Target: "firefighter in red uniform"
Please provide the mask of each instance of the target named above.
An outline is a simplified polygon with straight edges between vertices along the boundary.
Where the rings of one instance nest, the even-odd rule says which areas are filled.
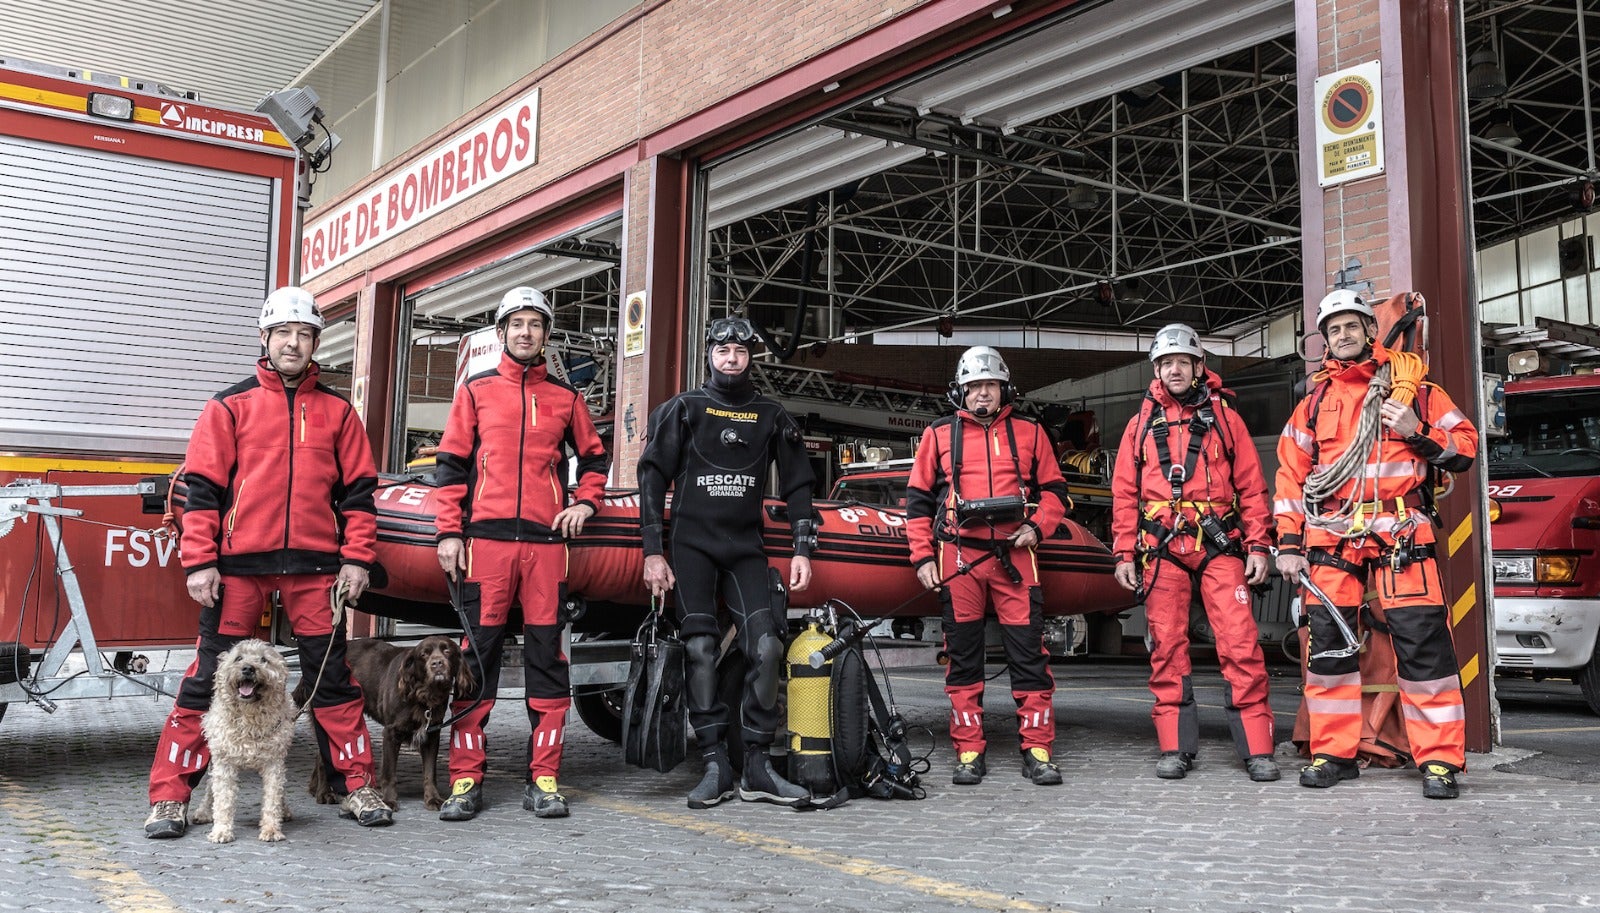
[[[1253,781],[1276,781],[1282,776],[1273,755],[1273,720],[1264,661],[1247,585],[1263,583],[1268,573],[1270,511],[1260,460],[1242,418],[1230,406],[1219,376],[1205,369],[1204,351],[1193,328],[1174,323],[1157,332],[1149,356],[1156,373],[1139,412],[1129,422],[1118,450],[1112,486],[1113,548],[1117,558],[1115,577],[1127,589],[1144,593],[1151,643],[1152,716],[1161,753],[1155,772],[1163,779],[1184,779],[1198,751],[1199,727],[1191,679],[1188,630],[1192,595],[1197,589],[1216,637],[1216,649],[1224,681],[1224,702],[1235,747]]]
[[[1430,516],[1433,469],[1457,473],[1470,467],[1479,447],[1477,430],[1443,390],[1421,379],[1426,368],[1412,355],[1390,351],[1378,342],[1374,310],[1355,292],[1340,289],[1328,294],[1318,306],[1317,322],[1329,351],[1306,396],[1298,403],[1280,438],[1274,507],[1279,541],[1278,570],[1292,579],[1309,570],[1310,580],[1336,604],[1352,631],[1369,585],[1383,611],[1382,622],[1362,619],[1390,635],[1396,658],[1396,677],[1408,739],[1428,798],[1449,799],[1458,796],[1457,773],[1464,768],[1465,710],[1444,593],[1435,561],[1436,531]],[[1301,786],[1324,788],[1358,776],[1357,753],[1362,727],[1362,687],[1358,655],[1318,656],[1347,645],[1332,616],[1318,600],[1307,598],[1311,649],[1304,689],[1313,761],[1300,772]],[[1413,404],[1393,397],[1404,387],[1416,388]]]
[[[288,286],[267,296],[259,321],[260,339],[268,354],[258,361],[256,374],[208,400],[193,431],[183,467],[188,491],[180,545],[188,592],[202,607],[196,651],[160,737],[149,780],[151,810],[144,827],[148,838],[176,838],[187,830],[187,800],[210,760],[200,721],[209,707],[218,656],[256,630],[265,600],[277,590],[297,642],[302,673],[317,676],[309,714],[323,765],[336,773],[330,785],[344,795],[340,814],[368,827],[392,824],[392,811],[371,784],[372,764],[369,733],[363,719],[364,693],[350,676],[343,629],[334,629],[331,595],[337,586],[345,603],[354,604],[368,587],[368,573],[375,561],[377,476],[365,428],[349,401],[318,382],[319,369],[313,358],[324,322],[310,293]]]
[[[951,782],[960,785],[978,784],[987,773],[982,717],[986,608],[992,601],[1000,626],[1018,718],[1025,776],[1040,785],[1061,784],[1061,773],[1051,757],[1055,730],[1053,714],[1054,683],[1041,637],[1043,599],[1034,548],[1058,528],[1067,510],[1067,491],[1051,442],[1038,423],[1013,413],[1010,371],[994,348],[980,346],[968,349],[959,360],[950,397],[958,411],[925,429],[908,484],[907,529],[912,561],[920,583],[941,593],[947,669],[944,687],[952,703],[950,730],[958,761]]]
[[[476,707],[472,695],[456,695],[449,761],[452,791],[440,810],[442,821],[470,821],[483,806],[482,787],[487,761],[484,730],[498,691],[506,622],[513,601],[522,606],[525,697],[530,726],[529,773],[522,806],[542,818],[566,817],[569,808],[557,782],[570,697],[569,666],[560,646],[567,559],[565,540],[579,534],[602,500],[609,462],[581,393],[548,375],[543,351],[553,323],[553,309],[537,289],[520,286],[505,293],[496,313],[497,334],[505,349],[496,368],[471,377],[458,389],[438,451],[438,561],[452,580],[464,573],[463,601],[472,625],[467,646],[479,656],[484,674]],[[578,490],[569,506],[564,476],[566,448],[577,454]]]

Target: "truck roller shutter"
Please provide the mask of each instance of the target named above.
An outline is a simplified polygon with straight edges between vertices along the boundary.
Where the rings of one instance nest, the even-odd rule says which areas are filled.
[[[181,456],[200,408],[210,396],[246,375],[260,350],[253,328],[271,276],[273,179],[0,136],[0,438],[8,449],[120,452],[138,456]]]

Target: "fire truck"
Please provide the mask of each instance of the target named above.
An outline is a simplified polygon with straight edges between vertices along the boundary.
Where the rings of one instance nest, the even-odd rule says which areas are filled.
[[[292,279],[291,258],[296,254],[298,153],[295,146],[264,116],[212,106],[152,82],[0,58],[0,339],[0,577],[0,715],[11,701],[31,701],[50,709],[58,699],[170,693],[183,670],[145,672],[139,650],[192,646],[197,628],[197,606],[186,596],[175,540],[161,528],[158,482],[181,462],[191,427],[206,399],[245,375],[260,350],[253,328],[266,292]]]
[[[1600,713],[1600,650],[1596,650],[1600,621],[1600,373],[1563,376],[1529,376],[1506,381],[1491,408],[1503,409],[1503,423],[1493,420],[1483,442],[1488,468],[1497,665],[1502,672],[1520,670],[1537,677],[1572,677],[1591,708]],[[1539,358],[1531,353],[1524,359],[1536,367]]]

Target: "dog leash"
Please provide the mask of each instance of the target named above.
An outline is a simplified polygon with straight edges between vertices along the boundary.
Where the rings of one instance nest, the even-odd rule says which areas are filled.
[[[435,724],[431,723],[424,731],[427,735],[437,733],[473,711],[483,703],[482,693],[486,679],[486,671],[475,640],[472,636],[472,626],[465,610],[461,589],[462,583],[455,574],[446,573],[447,591],[453,608],[461,625],[468,649],[462,652],[470,652],[477,671],[478,694],[471,704],[458,713],[453,714]]]
[[[331,637],[338,636],[339,630],[344,621],[347,600],[346,581],[339,579],[330,588],[330,600],[332,631],[330,635],[329,649],[324,650],[320,666],[305,705],[300,708],[295,717],[296,721],[309,711],[322,679],[331,647]]]

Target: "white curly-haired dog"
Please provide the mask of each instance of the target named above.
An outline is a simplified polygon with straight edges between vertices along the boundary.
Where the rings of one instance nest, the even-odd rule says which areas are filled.
[[[291,817],[285,805],[286,761],[293,735],[294,715],[287,688],[289,673],[284,660],[274,648],[258,639],[242,640],[220,656],[214,679],[212,703],[201,724],[212,755],[208,779],[210,786],[202,794],[192,820],[197,824],[214,822],[207,839],[217,844],[234,841],[233,827],[240,771],[253,770],[261,775],[263,792],[258,836],[261,841],[283,841],[281,822]]]

